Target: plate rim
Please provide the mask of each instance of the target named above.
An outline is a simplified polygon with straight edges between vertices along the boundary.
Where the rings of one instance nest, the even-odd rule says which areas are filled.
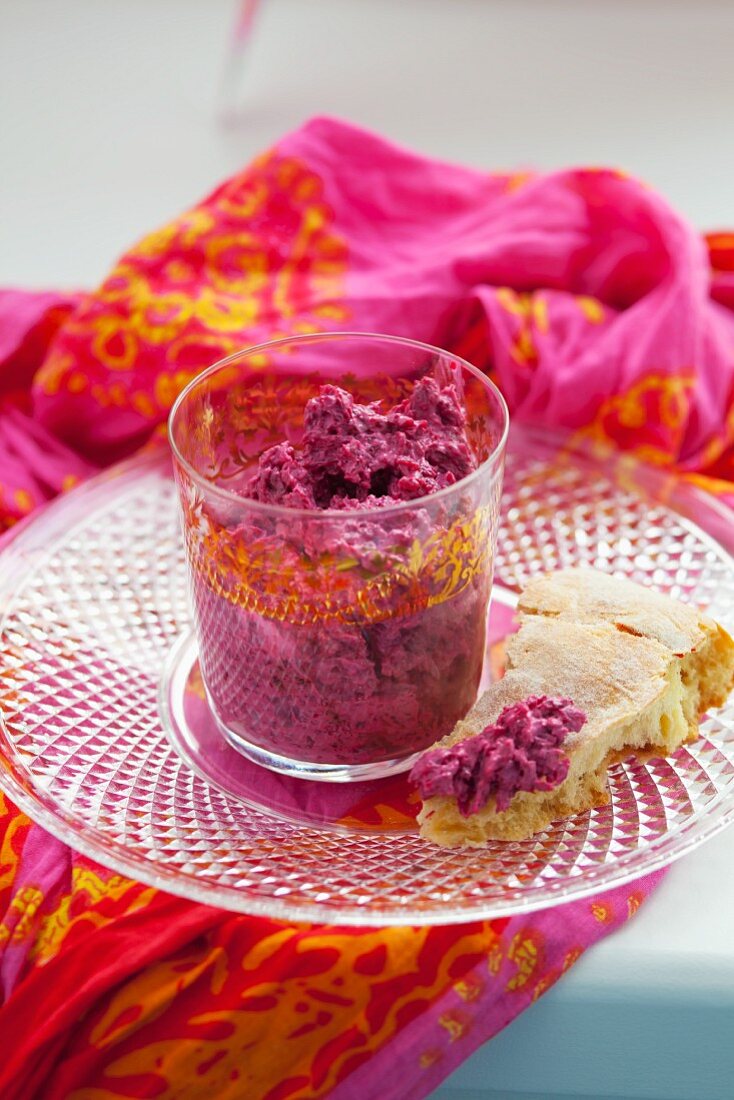
[[[368,927],[463,923],[533,912],[620,888],[677,861],[734,823],[734,789],[720,792],[694,819],[688,818],[646,844],[644,867],[626,865],[639,857],[640,849],[634,849],[613,860],[620,874],[600,882],[601,874],[610,867],[607,862],[555,881],[544,880],[537,896],[514,889],[508,897],[452,903],[447,911],[437,900],[420,907],[414,900],[408,911],[392,903],[380,910],[360,908],[356,902],[345,902],[350,908],[337,912],[336,907],[303,897],[296,901],[255,894],[227,884],[214,884],[178,867],[173,868],[138,853],[133,854],[96,827],[48,806],[43,787],[22,782],[22,754],[13,743],[4,712],[0,710],[0,789],[33,821],[78,852],[116,872],[189,901],[220,907],[225,911],[291,921],[310,921]],[[17,579],[29,580],[46,553],[49,531],[67,530],[62,521],[71,500],[100,496],[107,485],[146,473],[170,477],[171,463],[168,450],[163,445],[151,447],[97,475],[57,499],[10,530],[0,544],[0,635],[4,632]],[[678,521],[713,549],[734,572],[731,550],[668,502],[662,505],[675,514]],[[734,545],[734,509],[694,485],[683,483],[686,491],[731,525]],[[521,429],[537,448],[552,450],[562,438],[555,434]],[[679,831],[690,826],[693,819],[699,825],[694,834],[673,853],[665,850]],[[574,450],[570,457],[595,464],[600,471],[609,474],[607,462],[600,462],[582,451]],[[633,464],[653,483],[661,477],[659,471],[635,460]],[[76,533],[100,514],[99,509],[70,528]],[[302,831],[335,834],[306,823]],[[615,453],[614,459],[628,460],[631,456]],[[193,770],[189,761],[179,758],[187,769]],[[109,507],[114,507],[116,497],[110,496]],[[669,484],[670,471],[661,476]],[[169,742],[163,727],[160,736]]]

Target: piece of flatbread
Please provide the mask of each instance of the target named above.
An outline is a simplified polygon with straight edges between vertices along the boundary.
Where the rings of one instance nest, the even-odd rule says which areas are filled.
[[[693,740],[697,736],[699,719],[709,708],[723,705],[733,685],[734,642],[723,627],[694,608],[625,579],[611,576],[589,568],[563,570],[533,579],[521,594],[517,607],[523,619],[528,616],[554,617],[581,623],[607,622],[628,633],[656,640],[668,649],[678,661],[685,690],[683,703]]]
[[[571,569],[532,580],[518,600],[522,626],[507,644],[508,670],[504,678],[490,687],[463,721],[439,745],[446,747],[478,733],[496,720],[502,708],[536,694],[568,698],[585,713],[587,721],[577,733],[569,733],[562,746],[570,761],[567,778],[552,791],[516,792],[505,812],[497,812],[493,800],[477,813],[463,818],[453,797],[436,796],[426,800],[418,816],[422,836],[444,846],[481,846],[489,839],[519,840],[527,838],[557,820],[608,802],[607,768],[632,753],[664,757],[698,734],[698,714],[723,702],[734,684],[734,643],[722,627],[693,609],[627,581],[589,570]]]

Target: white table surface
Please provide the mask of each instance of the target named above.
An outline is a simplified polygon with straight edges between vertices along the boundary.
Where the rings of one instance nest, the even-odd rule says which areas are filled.
[[[314,113],[338,114],[430,154],[489,168],[613,163],[645,178],[701,228],[734,227],[734,3],[705,0],[264,0],[253,43],[240,76],[237,110],[222,119],[221,91],[235,2],[220,0],[4,0],[0,6],[0,284],[33,286],[92,286],[128,244],[201,196],[285,131]],[[670,1100],[730,1100],[734,1088],[734,833],[729,830],[672,868],[661,888],[630,925],[588,953],[550,993],[455,1073],[436,1097],[666,1097]]]

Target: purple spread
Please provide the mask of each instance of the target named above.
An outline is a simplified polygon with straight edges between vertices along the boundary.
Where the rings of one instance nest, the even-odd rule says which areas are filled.
[[[342,509],[365,509],[427,496],[460,480],[477,466],[466,439],[464,413],[453,386],[442,388],[430,376],[417,383],[410,396],[385,414],[374,405],[360,405],[345,391],[333,385],[322,386],[319,396],[309,401],[305,409],[303,439],[298,449],[285,442],[269,449],[262,455],[249,494],[255,500],[297,508]]]
[[[334,519],[294,515],[292,520],[260,513],[224,526],[225,544],[247,549],[248,600],[213,589],[204,568],[194,572],[194,598],[199,627],[201,662],[209,695],[221,721],[248,741],[290,758],[323,763],[356,764],[402,757],[427,747],[450,731],[474,703],[482,669],[490,582],[489,568],[472,569],[478,544],[486,554],[486,537],[470,533],[478,505],[470,493],[431,507],[424,499],[411,510],[377,515],[377,508],[418,499],[458,482],[478,465],[466,436],[465,414],[454,388],[428,377],[418,382],[409,397],[386,412],[356,403],[347,392],[328,384],[305,407],[303,434],[297,446],[283,442],[263,452],[246,494],[254,500],[295,508],[338,510]],[[411,563],[418,552],[424,557],[414,572]]]
[[[461,815],[466,817],[481,810],[494,797],[497,812],[506,810],[516,792],[547,791],[554,789],[566,778],[570,761],[560,748],[568,732],[577,732],[586,722],[586,715],[567,698],[554,699],[546,696],[535,696],[503,708],[496,721],[478,734],[447,748],[436,748],[425,753],[412,769],[411,778],[417,785],[423,800],[436,795],[455,796]]]

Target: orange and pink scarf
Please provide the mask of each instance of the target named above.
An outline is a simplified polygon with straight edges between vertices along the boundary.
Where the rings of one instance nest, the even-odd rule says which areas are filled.
[[[518,420],[564,429],[602,454],[619,447],[734,499],[734,234],[701,238],[652,191],[614,170],[578,170],[543,176],[484,173],[426,160],[343,123],[319,118],[287,137],[196,206],[131,248],[94,293],[0,293],[0,529],[11,526],[60,492],[160,435],[175,394],[202,368],[240,347],[285,334],[344,329],[402,334],[450,348],[493,376]],[[99,867],[53,838],[0,797],[0,1094],[5,1100],[205,1097],[291,1100],[329,1096],[338,1100],[420,1100],[467,1056],[554,983],[591,944],[631,916],[660,877],[531,916],[452,927],[363,929],[293,925],[235,915],[168,896]]]

